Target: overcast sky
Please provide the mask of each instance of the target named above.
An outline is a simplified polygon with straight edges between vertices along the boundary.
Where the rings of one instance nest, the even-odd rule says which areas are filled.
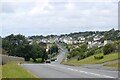
[[[1,0],[1,5],[0,16],[2,17],[0,20],[1,23],[2,21],[2,36],[6,36],[13,33],[14,34],[20,34],[18,33],[28,36],[35,35],[39,35],[58,34],[56,35],[67,33],[85,31],[94,31],[109,30],[113,28],[117,29],[118,27],[118,4],[117,0],[100,0],[102,1],[94,0],[79,0],[75,1],[69,0],[64,1],[60,0],[56,1],[46,0],[19,0]]]

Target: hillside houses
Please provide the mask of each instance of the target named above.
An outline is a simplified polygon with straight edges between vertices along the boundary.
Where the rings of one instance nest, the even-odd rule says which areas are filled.
[[[88,42],[88,48],[91,48],[97,46],[95,47],[100,47],[105,45],[109,43],[114,43],[114,41],[109,40],[105,40],[104,43],[103,43],[96,41],[95,42],[91,41]]]
[[[97,35],[92,39],[95,41],[99,40],[105,36],[101,36]]]
[[[67,44],[73,44],[73,38],[71,37],[63,37],[59,38],[59,41],[63,42]]]
[[[114,43],[114,41],[109,40],[105,40],[104,42],[104,46],[105,45],[109,43]]]
[[[82,37],[78,37],[78,40],[83,41],[85,41],[85,37],[81,36]]]

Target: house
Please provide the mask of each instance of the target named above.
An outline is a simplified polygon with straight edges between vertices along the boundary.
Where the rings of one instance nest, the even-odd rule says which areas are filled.
[[[104,46],[105,45],[109,43],[114,43],[114,41],[109,40],[105,40],[104,42]]]
[[[32,39],[28,39],[29,44],[32,44],[33,42],[33,40]]]
[[[100,42],[93,42],[89,41],[88,44],[88,48],[96,47],[100,47],[105,45],[104,44]]]
[[[99,40],[105,36],[101,36],[97,35],[92,39],[95,41]]]
[[[82,36],[77,38],[80,39],[78,40],[84,41],[85,39],[86,38]]]
[[[73,47],[75,48],[79,48],[78,44],[77,46]]]

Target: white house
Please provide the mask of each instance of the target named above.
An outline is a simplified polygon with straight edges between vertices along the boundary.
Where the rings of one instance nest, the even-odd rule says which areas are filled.
[[[78,37],[78,39],[84,41],[85,39],[85,37],[81,36],[82,37]]]
[[[114,41],[109,40],[105,40],[104,42],[104,46],[105,45],[109,43],[114,43]]]

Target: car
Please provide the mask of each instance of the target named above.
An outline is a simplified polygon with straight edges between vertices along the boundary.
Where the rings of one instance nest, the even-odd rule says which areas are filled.
[[[53,58],[56,60],[57,60],[57,58]]]
[[[53,61],[57,60],[57,58],[52,58],[51,61]]]
[[[50,60],[46,60],[46,63],[51,63],[51,61]]]

